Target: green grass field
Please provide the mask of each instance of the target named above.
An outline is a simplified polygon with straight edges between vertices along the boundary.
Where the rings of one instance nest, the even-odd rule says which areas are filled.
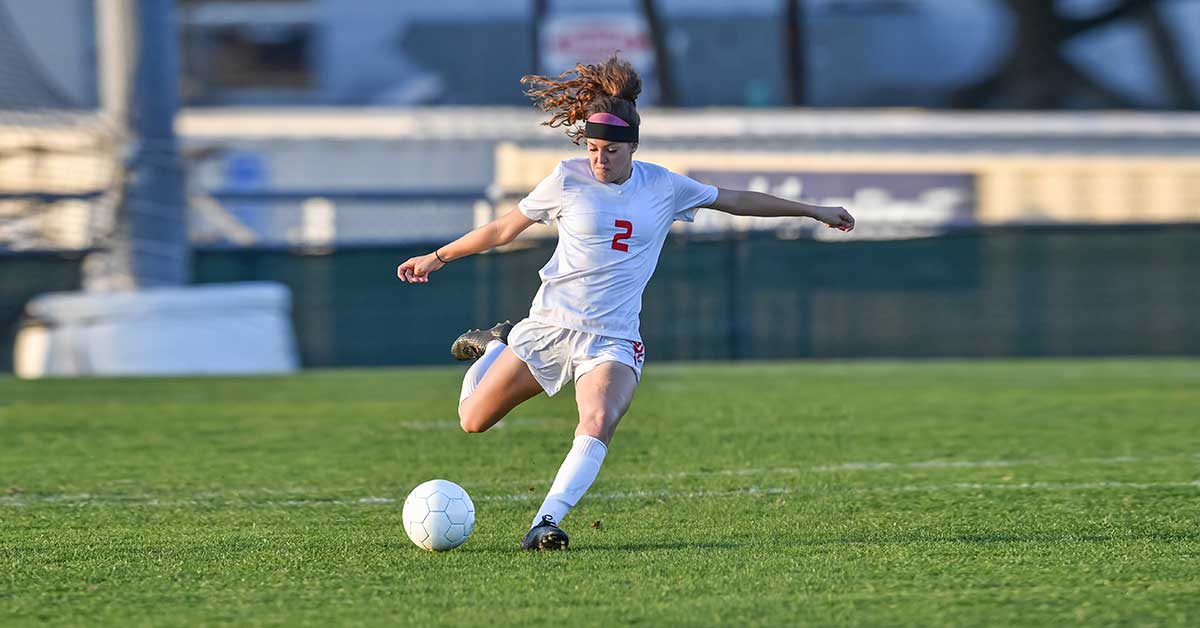
[[[458,432],[455,409],[461,368],[310,372],[294,377],[0,382],[0,625],[588,625],[1200,625],[1200,362],[1192,360],[899,362],[651,365],[592,491],[565,522],[573,549],[557,554],[523,554],[516,547],[568,448],[574,424],[573,390],[529,401],[489,434]],[[438,476],[461,483],[475,499],[478,526],[468,544],[447,554],[427,553],[408,542],[400,522],[401,502],[412,486]]]

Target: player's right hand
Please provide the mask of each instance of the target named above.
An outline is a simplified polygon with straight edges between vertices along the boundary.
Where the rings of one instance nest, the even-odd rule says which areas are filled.
[[[397,269],[397,276],[402,282],[415,283],[424,283],[428,282],[428,274],[441,268],[445,265],[438,260],[434,252],[426,255],[411,258],[399,265]]]

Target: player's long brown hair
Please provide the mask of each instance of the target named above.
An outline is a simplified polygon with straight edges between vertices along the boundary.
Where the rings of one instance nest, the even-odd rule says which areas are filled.
[[[592,65],[577,64],[575,68],[553,78],[539,75],[527,75],[521,78],[521,83],[529,86],[525,91],[542,111],[553,113],[543,124],[551,127],[568,126],[567,135],[577,145],[583,139],[584,129],[579,123],[584,122],[592,114],[600,112],[610,113],[635,126],[640,125],[640,118],[637,112],[635,102],[641,91],[641,81],[629,62],[619,60],[615,54],[601,63]]]

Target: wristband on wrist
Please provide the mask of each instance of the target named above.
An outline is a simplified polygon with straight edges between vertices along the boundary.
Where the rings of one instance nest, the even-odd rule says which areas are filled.
[[[434,254],[435,256],[441,263],[446,264],[448,263],[448,260],[446,260],[442,259],[437,249],[435,249]]]

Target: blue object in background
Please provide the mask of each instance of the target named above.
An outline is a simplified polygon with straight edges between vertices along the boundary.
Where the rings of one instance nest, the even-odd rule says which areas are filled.
[[[223,166],[224,189],[233,192],[262,192],[268,190],[269,180],[268,164],[261,154],[247,151],[235,151],[226,155]],[[240,222],[254,233],[259,240],[270,234],[270,207],[267,202],[259,201],[236,200],[225,202],[224,207]]]

